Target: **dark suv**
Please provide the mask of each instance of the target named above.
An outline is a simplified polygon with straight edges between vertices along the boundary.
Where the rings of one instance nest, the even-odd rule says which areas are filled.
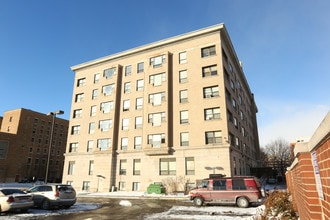
[[[262,202],[262,197],[258,180],[253,177],[247,176],[249,177],[234,177],[212,178],[204,179],[199,187],[195,188],[189,192],[190,198],[194,203],[195,205],[200,206],[206,203],[227,204],[237,204],[237,206],[244,208],[248,207],[252,203],[258,203]]]

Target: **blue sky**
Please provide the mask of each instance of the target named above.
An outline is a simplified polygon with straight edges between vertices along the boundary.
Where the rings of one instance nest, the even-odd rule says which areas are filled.
[[[44,113],[61,109],[65,111],[63,118],[69,119],[74,79],[74,75],[70,67],[81,63],[163,39],[221,23],[225,24],[239,59],[242,61],[245,74],[255,98],[259,111],[257,115],[261,147],[278,138],[283,138],[288,141],[311,136],[330,109],[330,13],[330,1],[322,0],[251,0],[247,1],[243,0],[169,0],[165,1],[145,0],[136,1],[122,0],[53,0],[0,0],[0,116],[6,111],[18,108],[25,108]]]

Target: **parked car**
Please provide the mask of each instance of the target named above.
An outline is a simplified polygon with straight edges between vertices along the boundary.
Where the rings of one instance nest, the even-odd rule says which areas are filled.
[[[50,209],[54,207],[60,207],[69,208],[76,203],[76,192],[74,188],[70,185],[62,184],[56,184],[52,185],[39,185],[31,188],[26,191],[29,194],[33,195],[33,197],[34,205],[43,209]]]
[[[32,195],[29,195],[22,191],[18,189],[5,188],[1,188],[0,191],[0,213],[3,212],[14,211],[19,210],[22,212],[26,212],[29,208],[33,207],[34,203],[33,200]]]
[[[194,202],[195,205],[200,206],[204,204],[212,203],[217,204],[235,204],[240,207],[246,208],[252,203],[261,203],[263,199],[261,192],[260,185],[257,179],[253,177],[223,177],[221,178],[208,178],[203,180],[200,186],[194,189],[189,192],[190,200]]]

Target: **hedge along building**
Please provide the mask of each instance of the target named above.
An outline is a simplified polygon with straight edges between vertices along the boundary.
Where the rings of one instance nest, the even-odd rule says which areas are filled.
[[[257,108],[252,94],[224,24],[220,24],[203,29],[170,38],[80,64],[72,67],[75,77],[67,148],[65,158],[63,181],[72,184],[78,189],[90,191],[108,191],[115,187],[124,191],[145,191],[149,184],[156,182],[167,182],[167,191],[182,190],[188,184],[194,185],[197,181],[206,177],[213,173],[220,173],[229,176],[250,174],[250,168],[256,166],[259,158],[259,144],[256,118]]]

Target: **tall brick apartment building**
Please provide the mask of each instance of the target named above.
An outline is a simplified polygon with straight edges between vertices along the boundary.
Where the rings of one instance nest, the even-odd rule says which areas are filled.
[[[214,26],[170,38],[77,65],[72,67],[75,76],[67,151],[66,149],[63,181],[72,184],[78,189],[90,191],[108,191],[115,187],[123,191],[145,191],[150,183],[159,182],[176,182],[179,189],[170,189],[169,183],[167,190],[182,190],[186,184],[191,184],[214,173],[220,173],[228,176],[241,175],[249,175],[251,167],[257,166],[259,155],[259,144],[256,118],[257,108],[251,91],[224,24]]]
[[[2,119],[0,134],[0,182],[9,182],[25,180],[44,180],[46,175],[46,170],[48,158],[48,151],[50,144],[50,135],[52,128],[53,116],[48,116],[45,114],[22,108],[13,110],[6,111]],[[64,161],[64,154],[66,145],[69,121],[67,120],[56,118],[55,120],[53,132],[53,142],[50,156],[48,178],[49,181],[61,181]]]

